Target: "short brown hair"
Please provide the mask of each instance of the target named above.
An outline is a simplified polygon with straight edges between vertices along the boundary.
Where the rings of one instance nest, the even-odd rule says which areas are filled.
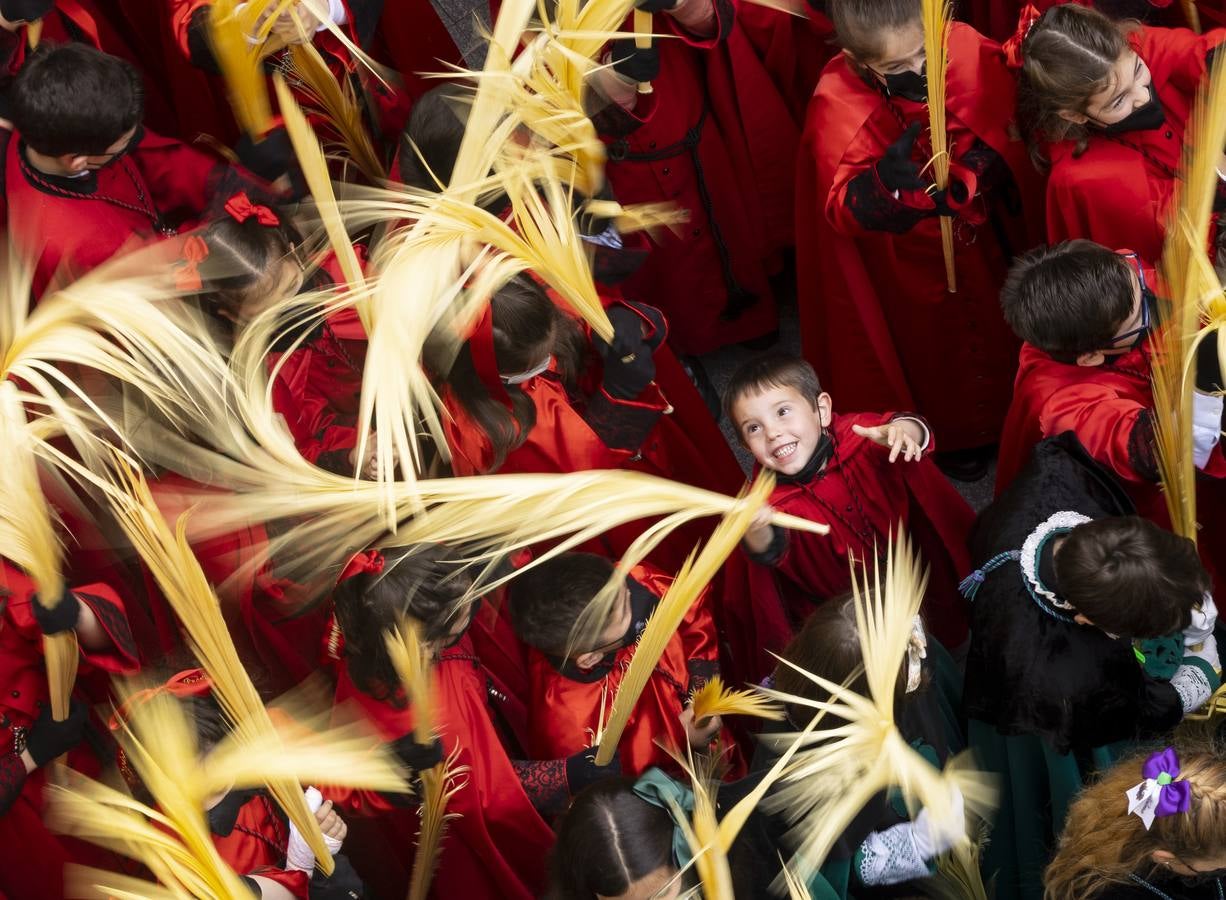
[[[860,61],[880,58],[882,46],[880,37],[883,32],[917,25],[922,26],[921,0],[832,0],[829,4],[829,14],[836,31],[839,44]]]
[[[723,413],[734,428],[733,407],[745,395],[758,393],[770,387],[790,387],[808,399],[814,409],[817,404],[817,397],[823,392],[817,374],[810,364],[801,358],[781,352],[770,352],[751,359],[735,370],[723,394]]]
[[[1192,542],[1137,516],[1096,519],[1072,529],[1056,554],[1054,564],[1060,595],[1095,625],[1109,633],[1132,638],[1162,637],[1181,631],[1190,624],[1192,609],[1200,604],[1212,584]]]

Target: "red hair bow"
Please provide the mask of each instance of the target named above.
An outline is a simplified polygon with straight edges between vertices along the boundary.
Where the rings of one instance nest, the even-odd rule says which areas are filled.
[[[355,553],[348,561],[342,570],[337,583],[367,572],[377,574],[383,571],[385,560],[383,554],[376,549]]]
[[[207,243],[198,235],[191,235],[184,241],[182,249],[184,263],[177,270],[175,276],[176,287],[181,291],[199,291],[202,287],[202,281],[199,271],[199,265],[209,256],[209,249]]]
[[[200,668],[194,668],[176,673],[162,685],[141,690],[134,693],[113,713],[108,722],[109,729],[113,731],[118,730],[121,723],[127,721],[135,709],[164,693],[177,698],[204,696],[211,693],[212,683],[208,675]]]
[[[227,201],[224,207],[225,211],[241,224],[254,215],[260,224],[266,226],[275,226],[280,224],[280,218],[269,208],[262,205],[253,204],[245,192],[238,192]]]
[[[1026,39],[1041,15],[1039,9],[1032,3],[1028,3],[1021,10],[1016,32],[1004,42],[1002,46],[1007,66],[1014,69],[1020,69],[1024,63],[1023,52],[1023,46]]]

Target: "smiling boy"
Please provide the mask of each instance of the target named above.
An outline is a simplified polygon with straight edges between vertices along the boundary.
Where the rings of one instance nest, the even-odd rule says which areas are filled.
[[[772,579],[794,625],[804,619],[813,605],[850,589],[849,559],[868,560],[888,546],[891,534],[903,528],[918,542],[933,572],[925,606],[928,623],[943,644],[956,648],[966,639],[966,612],[956,589],[958,574],[967,564],[964,548],[973,513],[930,460],[933,440],[925,421],[910,414],[834,413],[831,395],[822,391],[813,367],[801,359],[783,354],[768,354],[746,363],[734,374],[724,397],[726,415],[759,467],[773,471],[778,482],[770,500],[773,509],[829,524],[828,536],[788,534],[770,525],[764,511],[747,534],[743,545],[760,576],[769,566],[776,578],[750,577],[754,616],[767,601]]]

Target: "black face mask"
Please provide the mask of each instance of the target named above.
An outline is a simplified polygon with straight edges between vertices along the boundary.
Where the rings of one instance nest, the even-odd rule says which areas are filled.
[[[910,71],[888,74],[879,74],[884,81],[887,96],[898,97],[920,103],[927,103],[928,95],[925,64],[923,74]]]
[[[1206,885],[1223,878],[1226,878],[1226,868],[1219,868],[1211,870],[1196,870],[1194,875],[1177,875],[1178,879],[1183,883],[1193,887]]]
[[[1150,100],[1145,105],[1135,110],[1122,120],[1110,125],[1095,124],[1105,134],[1111,135],[1136,131],[1154,130],[1161,127],[1165,122],[1165,112],[1152,84],[1149,86]]]
[[[776,473],[776,481],[783,484],[792,483],[806,483],[815,477],[830,460],[834,452],[834,443],[829,431],[823,428],[818,442],[809,460],[801,470],[791,475]]]

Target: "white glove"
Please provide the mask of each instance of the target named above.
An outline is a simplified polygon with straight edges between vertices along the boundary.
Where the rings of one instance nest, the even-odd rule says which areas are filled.
[[[1221,672],[1221,666],[1216,638],[1211,634],[1193,648],[1185,645],[1184,658],[1193,657],[1203,660],[1209,664],[1215,672]]]
[[[291,820],[289,824],[289,837],[286,854],[287,858],[286,869],[311,873],[315,866],[315,855]],[[322,806],[324,799],[321,793],[315,787],[308,787],[303,793],[308,807],[313,814]],[[342,841],[323,834],[325,845],[331,855],[335,856],[341,849]]]
[[[933,822],[927,808],[921,810],[914,820],[915,827],[912,831],[912,837],[917,851],[924,860],[931,860],[954,847],[965,835],[965,817],[963,796],[957,786],[952,786],[952,810],[950,820],[945,823]]]
[[[1214,629],[1218,616],[1218,612],[1211,593],[1206,592],[1199,609],[1194,608],[1192,612],[1191,624],[1183,631],[1185,647],[1191,647],[1201,643],[1213,634]]]

